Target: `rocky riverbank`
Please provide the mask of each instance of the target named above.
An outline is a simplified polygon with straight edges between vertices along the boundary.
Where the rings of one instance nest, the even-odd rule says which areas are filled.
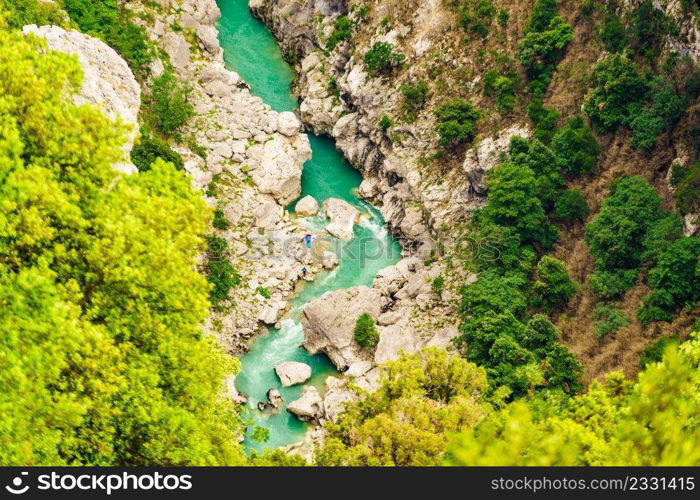
[[[332,268],[333,260],[309,253],[302,239],[308,231],[284,208],[301,193],[301,175],[304,162],[310,158],[311,150],[301,123],[292,112],[275,112],[257,96],[252,95],[247,84],[236,73],[226,69],[216,27],[221,14],[214,0],[158,0],[159,8],[151,9],[143,5],[132,6],[134,10],[147,9],[155,18],[144,25],[150,38],[168,55],[173,71],[193,89],[190,95],[196,114],[182,134],[195,148],[180,144],[173,147],[182,157],[196,187],[203,190],[210,206],[222,210],[230,229],[215,231],[217,237],[227,240],[228,250],[222,254],[218,248],[211,248],[202,258],[202,267],[211,259],[230,259],[243,279],[241,286],[233,290],[230,297],[233,307],[224,311],[213,311],[206,326],[233,354],[247,350],[247,341],[264,326],[276,324],[288,308],[288,300],[293,295],[296,282],[302,279],[312,279],[325,265]],[[151,69],[151,77],[158,77],[165,69],[158,59]]]

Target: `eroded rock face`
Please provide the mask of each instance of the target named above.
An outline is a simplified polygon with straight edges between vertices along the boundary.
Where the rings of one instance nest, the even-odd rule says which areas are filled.
[[[100,40],[77,31],[68,31],[56,26],[42,26],[30,25],[23,28],[25,34],[32,34],[45,39],[49,48],[77,56],[83,70],[84,77],[80,93],[73,98],[76,104],[90,104],[102,109],[107,116],[114,120],[119,119],[131,129],[124,147],[124,161],[114,166],[118,170],[128,173],[137,172],[136,167],[127,159],[138,131],[137,117],[140,106],[141,89],[129,67],[116,51]]]
[[[316,419],[323,413],[323,400],[318,391],[315,387],[310,386],[305,388],[304,392],[300,398],[288,404],[287,411],[303,421],[308,421]]]
[[[289,361],[278,364],[274,368],[274,369],[281,382],[284,387],[287,387],[303,383],[309,380],[313,371],[310,366],[304,363]]]
[[[353,238],[354,234],[354,225],[359,222],[360,212],[354,207],[347,202],[343,200],[335,198],[329,198],[323,202],[323,211],[330,220],[330,222],[326,227],[326,231],[330,234],[342,240],[349,240]]]
[[[484,178],[486,173],[502,161],[502,156],[508,153],[511,138],[518,136],[525,138],[529,138],[531,134],[530,128],[526,125],[515,124],[508,128],[501,131],[493,136],[485,138],[467,151],[463,165],[464,172],[466,173],[470,186],[470,192],[482,197],[486,195],[486,187],[484,183]]]
[[[380,314],[381,296],[377,290],[362,286],[327,293],[321,297],[309,303],[304,307],[301,320],[304,331],[304,341],[303,345],[312,355],[323,351],[340,371],[344,371],[352,364],[361,361],[371,359],[371,354],[359,346],[354,338],[354,330],[357,319],[361,314],[366,313],[375,318]]]

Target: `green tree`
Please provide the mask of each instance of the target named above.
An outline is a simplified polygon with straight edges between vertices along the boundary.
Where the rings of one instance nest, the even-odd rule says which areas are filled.
[[[611,195],[605,199],[597,216],[586,225],[585,240],[589,246],[591,253],[596,259],[596,270],[613,272],[638,269],[642,262],[643,242],[647,231],[663,214],[661,208],[661,199],[646,180],[636,177],[628,177],[613,183]]]
[[[537,302],[542,304],[546,309],[551,310],[561,306],[566,305],[576,292],[578,288],[577,283],[573,282],[570,278],[565,264],[557,259],[544,255],[537,264],[535,280],[533,287],[533,291],[537,299]]]
[[[597,158],[601,151],[596,139],[581,117],[576,117],[568,120],[564,126],[552,139],[552,148],[554,151],[559,165],[562,170],[568,174],[575,175],[579,175],[593,172],[596,166]]]
[[[446,464],[466,466],[493,465],[508,466],[638,465],[642,466],[681,465],[696,466],[700,464],[700,429],[697,425],[697,416],[700,412],[700,372],[698,364],[700,357],[700,339],[695,335],[688,342],[666,352],[661,362],[648,364],[634,384],[626,380],[621,373],[613,373],[602,383],[594,381],[587,393],[567,400],[549,399],[513,403],[503,410],[488,417],[472,428],[451,440],[446,456]]]
[[[376,327],[375,320],[367,313],[363,313],[358,318],[354,330],[354,337],[358,344],[363,347],[368,349],[372,349],[376,347],[380,339],[380,335]]]
[[[2,392],[0,396],[0,462],[4,465],[209,465],[242,463],[243,453],[235,438],[242,428],[233,404],[222,397],[224,379],[239,366],[200,331],[208,309],[206,280],[194,268],[195,258],[204,245],[202,235],[209,223],[209,210],[184,174],[157,158],[150,171],[127,177],[114,170],[113,163],[123,160],[126,131],[92,106],[71,104],[83,78],[77,58],[49,50],[42,39],[0,32],[0,176],[0,198],[4,206],[0,220],[0,306],[2,310],[0,345]]]
[[[398,52],[394,51],[394,46],[388,42],[375,42],[372,46],[366,53],[364,57],[364,63],[367,65],[370,75],[377,76],[383,73],[388,73],[396,69],[400,68],[405,60],[405,56]]]
[[[155,56],[155,52],[146,35],[145,29],[137,24],[132,20],[133,14],[124,6],[118,4],[117,0],[102,0],[98,2],[90,0],[63,0],[64,8],[70,17],[82,31],[100,38],[122,55],[134,72],[142,75],[148,72],[150,64]]]
[[[496,224],[514,228],[525,242],[537,243],[545,248],[550,248],[556,238],[556,229],[548,222],[543,209],[535,174],[530,168],[508,162],[500,165],[488,173],[486,182],[488,190],[488,202],[481,212],[481,217]]]
[[[554,212],[555,217],[559,220],[567,222],[581,221],[586,219],[590,213],[588,204],[584,195],[579,190],[565,190],[560,193],[555,201]]]
[[[432,347],[412,355],[401,354],[400,358],[382,365],[379,390],[347,404],[336,423],[326,424],[327,436],[323,446],[315,452],[315,464],[323,466],[417,466],[438,465],[442,459],[449,433],[470,428],[487,415],[491,407],[482,400],[487,381],[484,370],[440,348]]]
[[[141,172],[149,170],[154,161],[158,158],[175,166],[179,170],[184,170],[184,163],[182,157],[170,147],[167,143],[156,137],[144,137],[133,148],[131,152],[131,159],[134,164]]]
[[[176,136],[178,131],[194,116],[194,109],[188,98],[190,88],[182,84],[172,72],[167,71],[154,80],[148,105],[154,121],[153,126],[161,133],[167,136]]]
[[[440,144],[444,147],[448,147],[472,141],[476,132],[476,123],[481,114],[469,101],[461,98],[453,98],[443,103],[435,112],[439,122],[436,128],[436,131],[440,137]]]
[[[642,323],[648,323],[652,321],[672,321],[676,312],[685,305],[694,306],[700,299],[700,238],[680,238],[670,245],[659,257],[657,266],[649,272],[648,280],[653,292],[644,299],[644,304],[638,312],[638,317]]]

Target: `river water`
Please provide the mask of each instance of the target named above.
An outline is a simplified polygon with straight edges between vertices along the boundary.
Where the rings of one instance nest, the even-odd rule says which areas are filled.
[[[308,383],[322,389],[327,376],[337,373],[328,359],[323,355],[312,356],[300,347],[303,340],[303,332],[299,319],[303,305],[329,291],[360,285],[370,286],[378,271],[397,262],[400,257],[400,246],[389,233],[378,210],[357,197],[355,191],[361,181],[361,175],[346,162],[331,139],[309,134],[313,157],[304,166],[302,181],[302,196],[311,195],[320,203],[331,197],[344,199],[367,215],[359,226],[355,226],[355,238],[346,244],[331,238],[341,263],[335,270],[319,275],[315,281],[299,287],[290,312],[282,321],[282,327],[255,339],[249,352],[241,358],[242,371],[236,378],[237,389],[250,398],[243,417],[250,423],[244,444],[247,450],[282,446],[302,440],[309,428],[308,424],[302,423],[283,409],[276,414],[262,413],[255,408],[258,401],[267,401],[266,394],[271,387],[279,389],[286,403],[299,397],[303,391],[302,385],[283,389],[272,367],[283,361],[301,361],[312,366],[312,378]],[[227,68],[237,72],[251,87],[252,93],[260,97],[276,111],[295,111],[299,105],[291,92],[291,84],[294,74],[292,68],[285,62],[273,36],[261,22],[251,16],[246,0],[217,0],[222,13],[219,27],[221,44],[224,50]],[[256,426],[267,428],[271,437],[266,443],[257,443],[250,439],[250,434]],[[320,232],[326,222],[319,217],[303,219],[303,223],[314,233]]]

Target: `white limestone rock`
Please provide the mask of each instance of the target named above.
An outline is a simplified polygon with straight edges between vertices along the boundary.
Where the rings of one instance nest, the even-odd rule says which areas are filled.
[[[297,215],[305,217],[310,216],[314,216],[318,213],[319,205],[317,201],[311,195],[307,195],[299,200],[296,204],[294,210]]]
[[[137,172],[136,167],[127,159],[138,131],[137,117],[140,106],[140,87],[129,67],[117,52],[100,40],[76,31],[68,31],[56,26],[44,26],[28,25],[23,28],[24,34],[31,34],[46,39],[49,48],[77,56],[82,68],[84,76],[80,93],[73,98],[76,104],[90,104],[101,108],[108,117],[114,120],[119,119],[131,129],[124,147],[124,161],[114,165],[115,169],[128,173]]]
[[[312,369],[309,365],[299,362],[289,361],[278,364],[274,368],[275,372],[280,379],[283,386],[286,387],[304,383],[310,379],[312,373]]]
[[[315,387],[310,386],[305,388],[304,392],[300,398],[288,404],[287,411],[303,421],[310,421],[318,418],[323,413],[323,400]]]
[[[327,232],[336,237],[343,240],[349,240],[353,238],[354,234],[354,225],[359,222],[360,212],[346,201],[336,198],[330,198],[323,202],[323,211],[330,221],[326,228]]]
[[[301,321],[304,331],[304,341],[303,345],[312,355],[321,352],[326,354],[339,371],[344,371],[355,362],[371,360],[371,354],[357,344],[354,338],[354,330],[357,319],[362,313],[367,313],[374,318],[378,318],[382,302],[382,298],[378,291],[367,287],[361,286],[327,293],[321,297],[307,304],[303,309]]]

